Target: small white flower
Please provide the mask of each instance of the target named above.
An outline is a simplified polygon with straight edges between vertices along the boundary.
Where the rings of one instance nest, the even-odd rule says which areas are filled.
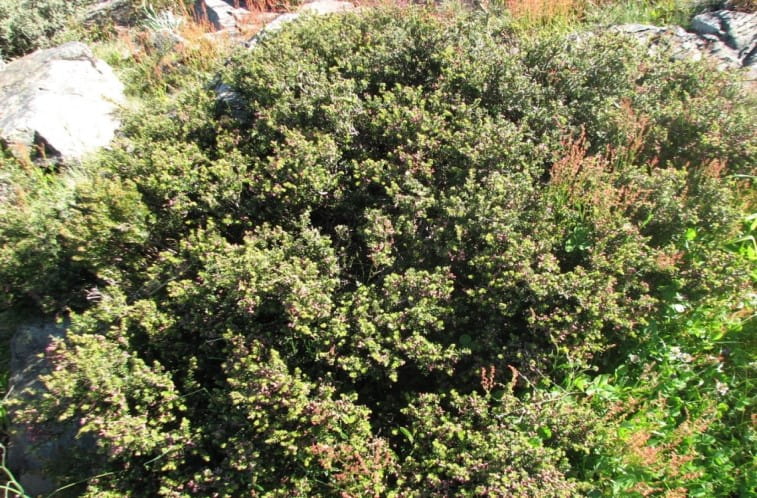
[[[671,347],[670,351],[670,355],[669,355],[672,360],[679,361],[684,363],[688,363],[692,361],[693,357],[688,353],[682,352],[679,347]]]
[[[628,358],[630,362],[635,364],[639,363],[640,359],[640,358],[638,355],[634,354],[630,354]]]
[[[716,391],[719,395],[724,396],[729,392],[729,388],[728,385],[722,382],[718,381],[716,381]]]

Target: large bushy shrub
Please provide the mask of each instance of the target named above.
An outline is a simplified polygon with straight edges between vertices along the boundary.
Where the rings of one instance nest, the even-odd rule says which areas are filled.
[[[48,44],[50,39],[70,22],[72,17],[82,6],[94,3],[94,0],[0,0],[0,53],[5,57],[14,57],[23,55]]]
[[[390,495],[570,496],[599,489],[579,463],[601,447],[602,422],[574,392],[556,393],[549,387],[583,368],[613,368],[621,359],[612,351],[646,343],[646,326],[684,305],[740,292],[749,285],[742,258],[724,248],[740,219],[733,192],[733,175],[750,173],[755,160],[755,126],[726,77],[702,66],[667,61],[614,34],[578,41],[552,37],[517,41],[486,19],[438,19],[421,10],[299,21],[226,62],[221,75],[234,97],[219,100],[209,84],[154,103],[147,112],[130,117],[122,143],[104,156],[100,170],[79,181],[65,210],[48,213],[50,249],[28,245],[26,233],[5,229],[4,259],[14,264],[6,289],[16,304],[31,296],[49,309],[73,307],[71,332],[47,351],[55,370],[45,381],[50,392],[42,406],[25,408],[30,421],[64,418],[80,420],[82,434],[96,434],[101,455],[71,480],[88,479],[89,495],[353,496]],[[14,248],[78,270],[48,287],[46,281],[20,278],[31,271]]]

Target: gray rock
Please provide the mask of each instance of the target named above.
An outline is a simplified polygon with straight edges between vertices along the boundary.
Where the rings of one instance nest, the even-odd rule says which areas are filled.
[[[296,20],[301,15],[297,13],[286,13],[278,16],[264,27],[263,31],[270,32],[274,32],[279,30],[286,24]]]
[[[87,154],[110,143],[120,123],[115,113],[125,101],[122,84],[105,62],[95,59],[87,46],[79,42],[70,42],[58,47],[38,51],[7,64],[0,74],[0,139],[19,157],[28,158],[32,150],[37,149],[47,157],[51,156],[64,162],[77,162]]]
[[[46,477],[46,468],[50,465],[58,465],[61,459],[67,459],[73,448],[80,448],[83,443],[75,439],[77,430],[74,424],[61,424],[51,427],[26,427],[15,420],[15,409],[11,409],[9,416],[10,420],[8,454],[8,465],[29,496],[45,495],[53,491],[59,484]],[[44,357],[45,350],[53,338],[64,336],[66,325],[40,319],[18,325],[11,341],[11,351],[9,392],[8,399],[22,401],[25,406],[33,406],[42,388],[39,376],[49,371],[49,364]]]
[[[708,42],[701,50],[720,62],[721,67],[726,68],[732,68],[736,69],[745,65],[738,52],[726,44],[718,40],[712,38],[708,38],[705,34],[702,38]]]
[[[196,0],[194,8],[195,14],[198,20],[210,22],[216,30],[236,29],[243,19],[250,15],[250,11],[244,8],[235,6],[230,3],[223,0]]]
[[[122,26],[130,26],[136,23],[136,19],[133,0],[101,0],[89,7],[82,17],[82,22],[85,26],[114,24]]]
[[[750,13],[722,10],[703,13],[694,17],[691,28],[693,32],[702,35],[711,34],[716,36],[730,47],[739,52],[752,49],[757,39],[757,13]]]
[[[42,355],[53,339],[64,337],[68,323],[57,323],[53,320],[38,319],[21,323],[17,325],[11,340],[11,357],[10,361],[11,383],[15,391],[19,392],[29,387],[35,388],[39,386],[37,377],[47,369],[47,364]]]
[[[235,90],[228,85],[222,82],[215,85],[214,89],[217,96],[217,102],[235,119],[240,122],[245,123],[251,121],[252,115],[246,103]]]
[[[743,65],[746,67],[754,67],[757,63],[757,47],[755,47],[744,57],[743,61]]]
[[[731,46],[716,33],[690,33],[679,27],[663,27],[634,24],[611,27],[615,31],[625,33],[632,36],[648,46],[651,52],[667,54],[674,60],[686,60],[697,61],[707,58],[715,61],[719,69],[738,69],[749,66],[745,52],[740,52]],[[754,80],[754,72],[750,68],[746,73],[746,80]]]
[[[694,32],[700,34],[711,34],[718,35],[722,33],[721,21],[712,11],[695,16],[692,21],[691,27]]]
[[[263,37],[269,34],[280,30],[284,25],[294,21],[301,15],[297,13],[286,13],[278,16],[257,33],[254,37],[247,41],[245,45],[249,48],[254,48],[260,41]]]
[[[317,0],[305,3],[299,9],[300,12],[310,12],[322,15],[326,14],[343,12],[355,9],[355,5],[351,2],[338,0]]]

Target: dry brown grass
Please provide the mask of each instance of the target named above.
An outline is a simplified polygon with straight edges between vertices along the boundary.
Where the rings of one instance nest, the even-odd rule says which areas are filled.
[[[542,24],[557,20],[563,20],[578,16],[583,10],[585,6],[583,0],[506,0],[505,5],[507,9],[515,19],[530,24]]]
[[[735,10],[752,13],[757,11],[757,0],[733,0],[731,3],[731,8]]]
[[[289,12],[299,9],[297,8],[305,2],[302,0],[236,0],[231,4],[237,8],[245,8],[252,12]]]

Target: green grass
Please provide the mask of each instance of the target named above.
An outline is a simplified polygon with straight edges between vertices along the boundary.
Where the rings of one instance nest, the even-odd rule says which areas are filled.
[[[601,2],[605,5],[596,5],[590,2],[591,6],[587,8],[585,21],[590,24],[610,25],[634,23],[660,25],[678,25],[687,27],[694,15],[708,9],[707,4],[693,0],[620,0],[611,2]]]
[[[511,18],[513,27],[520,33],[527,33],[533,31],[573,31],[592,27],[634,23],[658,25],[679,25],[687,28],[693,16],[712,7],[716,2],[702,2],[695,0],[500,0],[484,6],[486,10]]]

